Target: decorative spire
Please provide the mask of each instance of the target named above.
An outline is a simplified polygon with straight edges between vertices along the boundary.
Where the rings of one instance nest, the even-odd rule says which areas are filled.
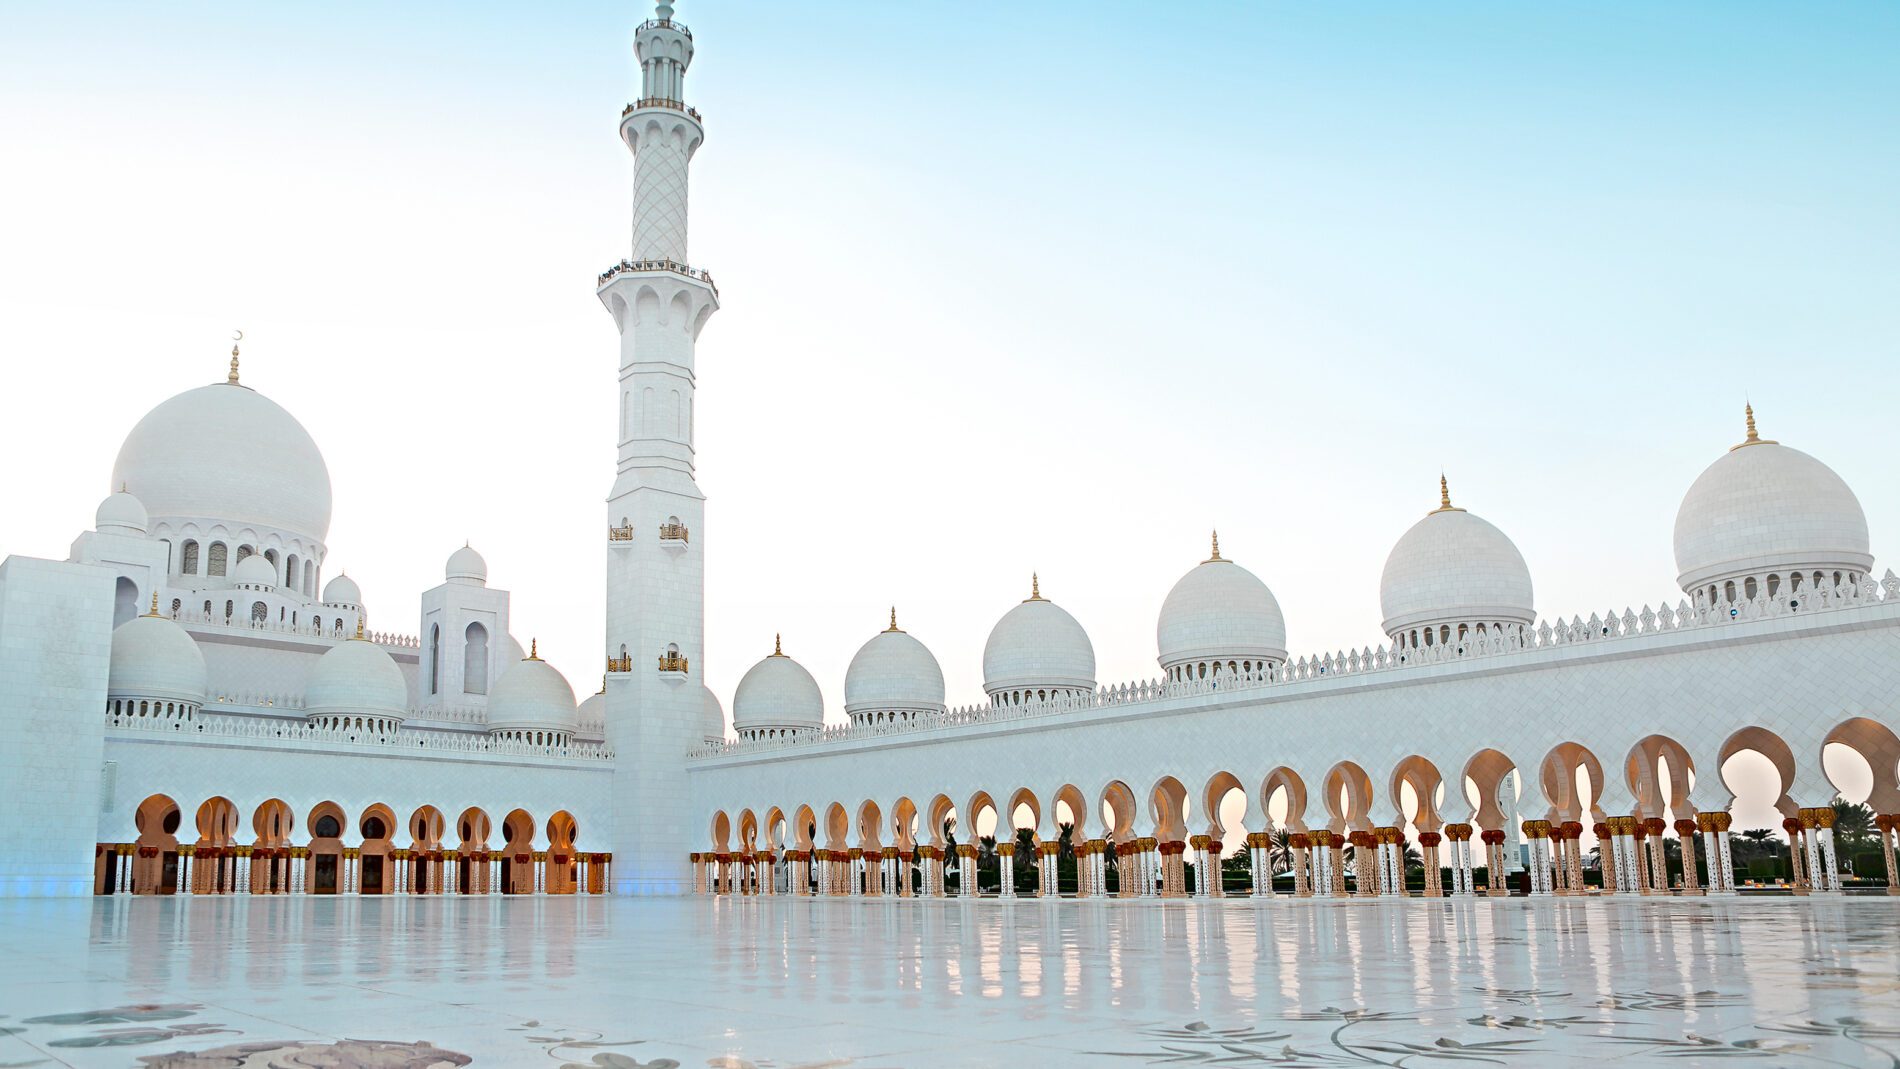
[[[1041,597],[1039,590],[1039,577],[1037,573],[1032,572],[1032,592],[1030,597],[1024,602],[1046,600]]]
[[[886,633],[902,633],[897,623],[895,608],[892,606],[890,612],[890,623]]]
[[[1204,563],[1208,563],[1219,562],[1223,560],[1219,551],[1218,530],[1212,531],[1212,540],[1211,555]]]
[[[1445,475],[1441,472],[1440,484],[1441,498],[1440,506],[1433,510],[1433,514],[1442,512],[1465,511],[1453,505],[1449,496],[1448,481]]]
[[[538,638],[531,636],[531,648],[529,656],[525,659],[535,661],[539,661],[538,652]]]
[[[154,590],[151,596],[150,611],[146,615],[152,617],[159,617],[158,604],[158,592]]]
[[[783,657],[782,648],[781,635],[775,632],[774,648],[773,657]]]
[[[228,384],[236,385],[240,384],[239,375],[239,343],[243,336],[243,332],[239,330],[234,332],[233,339],[234,343],[231,352],[231,357],[227,379]]]
[[[356,620],[355,627],[354,640],[363,641],[365,638],[362,616],[359,614]]]
[[[1763,444],[1779,444],[1775,441],[1761,438],[1758,432],[1751,403],[1745,403],[1745,418],[1746,436],[1744,441],[1731,448],[1731,451],[1747,446]]]

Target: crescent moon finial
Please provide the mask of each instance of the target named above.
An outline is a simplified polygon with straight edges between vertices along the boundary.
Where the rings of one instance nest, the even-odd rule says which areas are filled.
[[[231,354],[230,368],[226,379],[229,384],[239,384],[239,348],[238,343],[243,337],[243,330],[235,330],[233,336],[234,343]]]
[[[242,329],[234,331],[233,338],[234,341],[240,341],[244,338]]]

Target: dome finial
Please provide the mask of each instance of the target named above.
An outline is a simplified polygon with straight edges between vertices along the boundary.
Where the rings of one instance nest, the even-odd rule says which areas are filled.
[[[354,640],[361,641],[365,639],[362,615],[358,614],[355,624]]]
[[[1204,563],[1218,562],[1223,560],[1219,551],[1218,533],[1217,529],[1212,531],[1211,548],[1211,555]]]
[[[1434,514],[1440,512],[1465,511],[1453,505],[1450,498],[1447,477],[1441,472],[1440,484],[1441,498],[1440,506],[1433,511]]]
[[[1761,438],[1758,432],[1751,402],[1745,402],[1745,420],[1746,436],[1744,441],[1731,448],[1731,451],[1747,446],[1763,444],[1779,444],[1775,441]]]
[[[158,604],[158,591],[153,590],[151,597],[150,611],[146,615],[152,617],[159,617]]]
[[[231,357],[227,379],[227,384],[239,385],[239,343],[243,336],[242,330],[236,330],[233,336],[234,343],[231,352]]]
[[[1024,601],[1039,601],[1044,600],[1041,596],[1039,590],[1039,574],[1032,572],[1032,595]]]
[[[895,607],[892,606],[890,612],[890,623],[887,632],[900,632],[901,630],[898,626],[896,616]]]
[[[531,636],[531,650],[527,660],[541,660],[538,656],[538,638]]]
[[[781,635],[775,632],[774,649],[773,657],[783,657]]]

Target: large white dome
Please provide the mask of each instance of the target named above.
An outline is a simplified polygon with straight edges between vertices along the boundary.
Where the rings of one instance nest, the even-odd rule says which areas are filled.
[[[1092,644],[1083,628],[1069,613],[1039,595],[1039,584],[1032,580],[1032,596],[1004,614],[994,627],[986,643],[983,660],[986,693],[993,695],[1014,691],[1092,691],[1095,687],[1095,661]]]
[[[341,642],[323,655],[311,670],[305,682],[304,704],[307,715],[403,717],[407,710],[407,685],[399,667],[380,645],[359,637]]]
[[[547,731],[573,733],[578,727],[579,711],[571,686],[558,670],[538,657],[538,651],[531,648],[530,655],[509,668],[492,687],[488,699],[488,721],[491,731]]]
[[[317,445],[300,423],[279,405],[249,388],[233,383],[218,383],[186,391],[158,405],[136,424],[122,444],[113,471],[113,485],[136,487],[140,501],[154,520],[213,522],[269,528],[321,542],[327,534],[332,508],[330,476]]]
[[[733,709],[733,727],[743,735],[765,731],[816,731],[823,727],[823,697],[817,682],[804,667],[775,647],[775,652],[757,663],[744,675],[736,688]]]
[[[1526,625],[1534,622],[1532,583],[1526,563],[1513,542],[1498,528],[1474,514],[1451,506],[1441,480],[1441,506],[1413,525],[1396,544],[1383,569],[1380,592],[1385,631],[1390,637],[1423,625],[1487,624]]]
[[[1679,507],[1674,529],[1674,548],[1681,588],[1691,593],[1706,585],[1749,576],[1823,571],[1831,584],[1834,571],[1864,574],[1873,563],[1865,514],[1855,494],[1833,470],[1807,453],[1757,437],[1749,409],[1749,438],[1716,460],[1693,483]]]
[[[1284,661],[1287,655],[1285,625],[1281,609],[1268,586],[1248,570],[1220,556],[1216,540],[1212,556],[1184,575],[1167,595],[1158,619],[1157,638],[1160,665],[1165,669],[1206,660]]]
[[[204,656],[187,632],[172,620],[151,614],[131,619],[112,632],[107,694],[111,699],[153,699],[202,705],[207,695],[207,668]]]
[[[855,721],[864,716],[885,713],[910,714],[944,710],[946,689],[940,663],[922,642],[896,627],[894,610],[891,626],[865,643],[850,662],[844,685],[845,711]]]

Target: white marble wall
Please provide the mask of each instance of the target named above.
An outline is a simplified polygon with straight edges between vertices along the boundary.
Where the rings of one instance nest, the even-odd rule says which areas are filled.
[[[101,567],[10,556],[0,568],[0,773],[0,896],[89,895],[93,880],[94,825],[101,778],[105,702],[116,575]]]

